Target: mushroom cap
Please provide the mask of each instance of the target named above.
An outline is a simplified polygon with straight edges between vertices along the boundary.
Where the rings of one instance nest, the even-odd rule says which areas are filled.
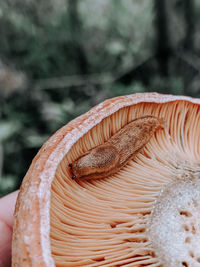
[[[200,100],[182,96],[163,95],[155,93],[146,93],[118,97],[106,100],[93,108],[88,112],[70,122],[55,133],[42,147],[34,159],[22,183],[16,206],[13,233],[12,258],[12,266],[122,266],[162,266],[186,266],[190,263],[198,267],[198,255],[196,256],[191,247],[195,243],[182,241],[185,251],[184,257],[189,253],[188,258],[177,258],[176,262],[170,261],[170,255],[164,258],[163,253],[167,254],[167,248],[165,244],[173,244],[165,242],[168,237],[163,230],[161,236],[154,230],[152,234],[151,229],[162,229],[163,223],[156,223],[162,210],[162,215],[174,218],[172,212],[179,212],[174,221],[180,225],[181,238],[185,240],[186,222],[182,220],[182,215],[177,206],[171,212],[166,205],[166,191],[169,199],[175,195],[171,188],[184,188],[182,184],[184,180],[189,196],[187,200],[178,198],[176,202],[181,208],[186,201],[193,203],[187,210],[194,217],[187,223],[191,226],[197,221],[198,213],[193,209],[200,204],[197,195],[194,203],[192,197],[194,188],[199,186],[197,180],[199,175],[200,135]],[[104,143],[114,134],[126,124],[135,119],[149,114],[166,120],[166,131],[157,131],[147,145],[124,167],[114,175],[101,179],[96,179],[89,181],[73,181],[68,164],[92,148]],[[191,183],[196,184],[192,188]],[[155,238],[160,242],[154,242]]]

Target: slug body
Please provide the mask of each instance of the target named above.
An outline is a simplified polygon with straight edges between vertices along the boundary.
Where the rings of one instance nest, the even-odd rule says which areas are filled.
[[[107,141],[103,144],[96,147],[90,150],[84,154],[72,163],[69,164],[72,172],[72,178],[83,178],[87,179],[94,178],[102,178],[106,177],[115,173],[119,170],[132,158],[147,144],[157,129],[165,128],[165,124],[164,120],[158,118],[153,116],[146,116],[134,120],[122,128]]]

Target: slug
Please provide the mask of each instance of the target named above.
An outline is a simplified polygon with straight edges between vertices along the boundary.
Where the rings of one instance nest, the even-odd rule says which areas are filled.
[[[122,128],[116,133],[107,141],[103,144],[96,147],[90,150],[81,156],[73,162],[69,164],[72,174],[72,179],[76,179],[104,178],[115,173],[119,170],[131,159],[147,144],[157,129],[165,128],[165,124],[164,120],[153,116],[145,116],[134,120],[129,123]]]

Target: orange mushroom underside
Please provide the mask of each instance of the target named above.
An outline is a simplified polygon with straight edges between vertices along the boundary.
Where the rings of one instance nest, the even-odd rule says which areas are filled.
[[[199,164],[200,152],[200,106],[195,104],[182,100],[158,104],[154,103],[141,103],[126,107],[105,118],[76,142],[62,160],[57,168],[51,187],[50,226],[51,253],[56,266],[173,266],[198,266],[200,259],[200,255],[194,251],[195,238],[199,238],[198,210],[200,206],[200,193],[194,194],[195,188],[200,188],[198,181],[200,168]],[[132,120],[149,115],[164,119],[167,127],[163,130],[158,130],[143,149],[119,171],[114,175],[102,179],[82,180],[75,181],[71,179],[71,173],[68,165],[80,156],[92,148],[104,143],[120,129]],[[169,217],[174,223],[169,229],[165,223]],[[187,197],[176,198],[176,187],[178,192],[184,196],[184,187]],[[176,231],[178,236],[170,240],[170,231]],[[179,256],[172,253],[177,247],[183,254]],[[177,243],[173,241],[180,237],[181,242]],[[184,203],[188,204],[187,209],[183,209]],[[173,248],[169,252],[168,245]],[[169,209],[170,204],[175,209]],[[152,229],[161,229],[153,232]]]

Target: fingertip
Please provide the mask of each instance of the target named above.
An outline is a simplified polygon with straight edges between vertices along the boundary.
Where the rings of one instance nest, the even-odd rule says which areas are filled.
[[[9,194],[1,198],[0,199],[0,220],[3,220],[8,226],[12,227],[13,223],[13,216],[15,208],[16,201],[19,191],[15,191],[15,192]]]
[[[12,234],[12,230],[1,218],[0,220],[0,267],[7,267],[11,266],[11,252]]]

